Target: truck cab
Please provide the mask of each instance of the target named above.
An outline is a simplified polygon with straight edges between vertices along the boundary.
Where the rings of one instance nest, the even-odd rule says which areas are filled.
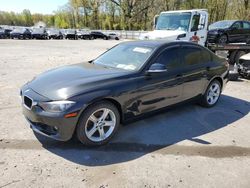
[[[139,37],[140,40],[148,40],[146,39],[152,40],[157,39],[178,40],[191,41],[193,37],[194,38],[195,38],[197,43],[204,46],[206,41],[207,36],[208,20],[208,11],[204,9],[196,9],[192,10],[188,10],[172,11],[161,12],[159,16],[155,16],[154,25],[154,30],[150,32],[142,34]]]

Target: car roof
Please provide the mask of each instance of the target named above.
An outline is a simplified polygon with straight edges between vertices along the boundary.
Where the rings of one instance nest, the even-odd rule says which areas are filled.
[[[246,54],[240,57],[240,59],[245,60],[250,60],[250,53],[249,53],[247,54]]]
[[[132,45],[137,46],[143,46],[148,47],[157,48],[169,45],[180,44],[185,44],[197,46],[201,46],[197,44],[196,43],[184,41],[172,40],[137,40],[135,41],[129,41],[121,43],[122,44]]]

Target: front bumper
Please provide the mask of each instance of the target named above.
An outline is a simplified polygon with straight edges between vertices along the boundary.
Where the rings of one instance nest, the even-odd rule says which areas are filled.
[[[218,39],[219,35],[217,34],[208,34],[208,35],[207,39],[208,43],[218,43]]]
[[[42,34],[43,35],[39,34],[32,34],[32,38],[37,39],[46,39],[48,37],[46,35]]]
[[[71,139],[78,121],[78,115],[77,117],[67,118],[64,117],[65,113],[52,113],[44,111],[43,109],[36,105],[32,106],[29,110],[22,102],[22,106],[23,114],[29,123],[33,131],[40,134],[51,138],[56,140],[65,141]],[[44,101],[48,100],[44,97],[39,95],[38,94],[31,90],[27,90],[23,95],[28,96],[34,100],[35,101]]]

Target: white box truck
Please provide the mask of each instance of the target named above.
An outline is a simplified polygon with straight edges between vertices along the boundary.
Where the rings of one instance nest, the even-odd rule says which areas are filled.
[[[189,41],[193,38],[191,37],[197,36],[197,43],[204,46],[206,41],[207,36],[208,22],[208,11],[205,9],[196,9],[192,10],[187,10],[171,11],[161,12],[160,15],[155,16],[154,26],[154,30],[150,32],[142,34],[139,37],[140,40],[150,39],[154,40],[155,39],[178,40],[182,40]]]

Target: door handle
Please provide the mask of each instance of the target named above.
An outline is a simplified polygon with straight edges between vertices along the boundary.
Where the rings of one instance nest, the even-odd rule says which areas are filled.
[[[176,74],[176,78],[178,78],[178,79],[183,77],[183,75],[182,74],[178,74],[177,76]]]

